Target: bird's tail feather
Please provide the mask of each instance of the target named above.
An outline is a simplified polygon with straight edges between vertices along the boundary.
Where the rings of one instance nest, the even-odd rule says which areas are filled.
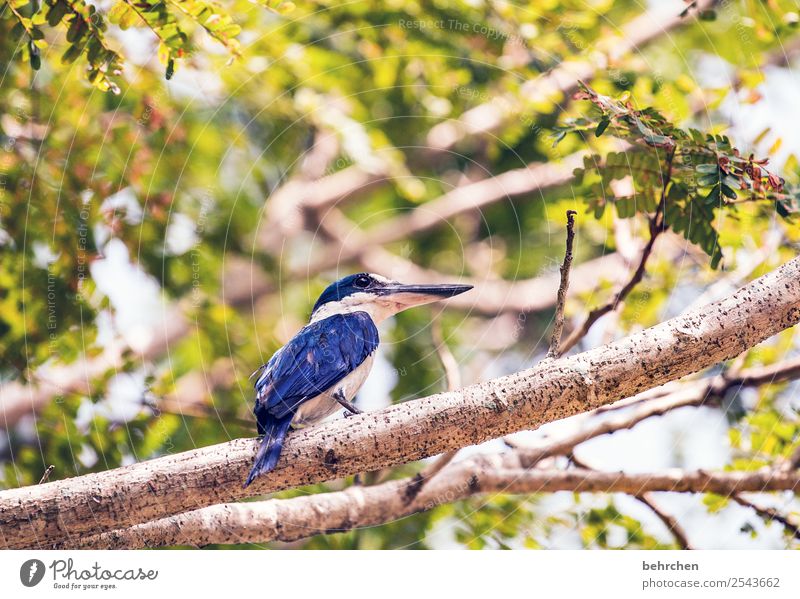
[[[256,455],[254,464],[243,486],[246,487],[252,483],[255,478],[272,470],[276,465],[282,449],[284,439],[293,418],[294,414],[290,413],[281,419],[275,419],[268,423],[263,427],[265,433]]]

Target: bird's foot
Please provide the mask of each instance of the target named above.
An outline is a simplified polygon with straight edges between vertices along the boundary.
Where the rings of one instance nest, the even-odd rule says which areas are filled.
[[[363,412],[361,410],[355,407],[352,403],[347,400],[341,390],[337,390],[333,395],[333,398],[343,407],[348,411],[344,413],[346,418],[347,417],[357,414],[361,414]]]

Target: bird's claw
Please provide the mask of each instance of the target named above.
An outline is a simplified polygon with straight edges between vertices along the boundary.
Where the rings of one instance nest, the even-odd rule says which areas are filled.
[[[343,393],[339,390],[333,394],[334,399],[341,405],[346,409],[345,417],[363,413],[357,408],[350,402],[345,398]]]

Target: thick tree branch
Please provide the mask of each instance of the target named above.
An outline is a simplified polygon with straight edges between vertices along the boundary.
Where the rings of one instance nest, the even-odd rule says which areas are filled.
[[[578,432],[555,438],[548,438],[539,446],[509,444],[515,451],[502,457],[501,467],[529,469],[540,466],[545,457],[568,456],[578,465],[585,468],[574,453],[578,445],[597,437],[632,428],[642,421],[683,407],[700,405],[705,402],[711,389],[719,389],[720,383],[755,385],[779,382],[796,378],[795,361],[791,360],[769,368],[769,377],[759,367],[742,371],[733,380],[721,376],[685,383],[663,395],[631,404],[628,413],[609,419],[598,420]],[[219,533],[208,533],[212,527],[228,529],[227,516],[219,517],[220,512],[238,512],[238,507],[214,506],[137,526],[80,539],[79,548],[137,548],[145,546],[184,543],[196,545],[202,543],[190,535],[200,529],[199,539],[220,539]],[[300,518],[307,517],[305,528],[322,532],[348,530],[318,520],[320,513],[328,514],[333,519],[340,517],[327,511],[335,495],[321,494],[319,506],[307,498],[298,498],[302,505],[296,506],[289,501],[278,501],[281,513],[290,519],[284,525],[300,527]],[[396,500],[396,492],[403,493],[406,503],[411,503],[419,494],[425,484],[444,470],[444,475],[449,476],[447,468],[456,452],[445,454],[399,486],[396,481],[390,482],[385,495],[373,492],[370,496],[383,502]],[[646,493],[636,497],[651,509],[673,533],[682,548],[691,548],[688,537],[674,517],[663,511],[653,497]],[[366,527],[365,520],[380,508],[366,504],[365,498],[360,498],[356,506],[348,505],[345,510],[353,528]],[[774,510],[757,512],[763,517],[778,521],[794,534],[793,523]],[[442,361],[451,365],[446,367],[450,390],[460,386],[452,366],[456,362],[439,354]],[[484,457],[465,462],[480,468],[486,465]],[[229,531],[233,539],[258,533]],[[742,495],[732,495],[732,499],[740,503],[747,501]],[[268,514],[274,502],[263,502],[264,510]],[[440,349],[441,337],[437,332],[434,341]],[[284,539],[262,537],[258,542]],[[205,542],[236,542],[240,541],[206,540]],[[408,514],[404,512],[391,517],[396,519]],[[748,501],[749,508],[759,509]],[[371,522],[373,526],[387,521]],[[356,499],[345,495],[348,502]],[[307,509],[313,513],[303,515]],[[641,395],[654,395],[650,392]]]
[[[437,318],[432,327],[432,335],[439,359],[445,372],[448,391],[454,391],[462,387],[461,377],[458,363],[446,343],[441,328],[441,323]],[[408,486],[406,494],[409,501],[415,497],[427,482],[453,461],[458,452],[457,448],[441,455],[416,475]]]
[[[800,488],[800,473],[779,473],[769,470],[741,472],[669,471],[639,474],[578,469],[562,470],[528,470],[520,468],[516,456],[512,453],[498,456],[481,456],[452,464],[428,482],[410,502],[404,489],[415,482],[413,478],[389,482],[370,487],[355,486],[342,491],[266,501],[218,505],[135,526],[129,529],[112,531],[91,537],[77,537],[60,546],[70,548],[138,548],[182,544],[195,545],[292,541],[316,535],[380,525],[444,504],[474,496],[494,493],[525,494],[562,491],[581,492],[619,492],[637,496],[656,491],[701,493],[712,492],[727,496],[742,491],[794,490]]]
[[[46,546],[75,536],[128,526],[214,504],[369,471],[438,454],[594,409],[732,358],[800,320],[800,257],[757,279],[728,297],[611,344],[557,361],[547,361],[523,372],[483,383],[291,433],[276,469],[244,490],[240,485],[251,465],[258,440],[240,439],[108,471],[0,493],[0,525],[7,548]]]

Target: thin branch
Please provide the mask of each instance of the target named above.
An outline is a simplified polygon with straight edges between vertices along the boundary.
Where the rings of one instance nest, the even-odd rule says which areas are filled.
[[[653,514],[660,519],[667,529],[669,533],[673,535],[677,544],[684,550],[693,549],[683,528],[674,516],[664,511],[657,503],[654,497],[650,493],[638,492],[630,495],[650,509]],[[577,466],[586,470],[597,471],[573,455],[570,455],[570,460]]]
[[[276,468],[244,490],[240,485],[251,465],[259,440],[243,439],[154,459],[117,469],[34,486],[0,492],[0,523],[8,548],[46,546],[73,537],[133,525],[198,508],[293,487],[331,480],[443,453],[591,410],[726,361],[800,321],[800,258],[796,258],[725,298],[620,340],[562,360],[540,364],[522,372],[432,396],[289,433]],[[796,476],[796,472],[780,473],[783,477]],[[69,512],[68,524],[62,517]]]
[[[461,388],[462,384],[460,371],[458,363],[448,346],[444,337],[440,320],[438,318],[433,321],[431,329],[432,339],[435,346],[437,355],[444,371],[446,379],[446,386],[448,391],[454,391]]]
[[[633,497],[641,503],[649,508],[662,522],[675,539],[678,545],[684,550],[692,550],[693,548],[689,540],[686,532],[674,516],[663,510],[657,503],[654,497],[649,493],[634,494]]]
[[[574,216],[578,213],[573,210],[567,210],[566,214],[567,218],[567,226],[566,247],[564,259],[560,269],[560,282],[557,294],[557,301],[552,334],[547,358],[555,358],[561,355],[560,348],[560,344],[564,322],[564,310],[569,283],[569,277],[573,256],[574,228]]]
[[[642,279],[646,269],[647,262],[651,254],[656,240],[661,231],[660,229],[654,229],[648,242],[643,250],[637,267],[629,281],[615,295],[609,302],[592,310],[580,326],[571,332],[560,348],[560,356],[567,352],[573,347],[585,336],[596,321],[606,314],[616,309],[626,299],[629,294]]]
[[[734,377],[722,375],[665,386],[663,391],[657,388],[615,404],[600,407],[592,413],[585,414],[590,423],[574,433],[560,436],[554,439],[546,438],[539,443],[522,445],[506,438],[506,444],[519,452],[526,467],[532,467],[548,457],[567,456],[573,453],[576,447],[594,438],[633,428],[644,420],[663,415],[676,409],[705,405],[714,397],[719,397],[732,387],[751,387],[794,380],[800,376],[798,366],[800,359],[794,359],[766,367],[757,367],[740,370]],[[598,416],[625,409],[629,411],[616,417],[602,419]],[[791,458],[783,467],[791,470]],[[796,454],[800,460],[800,447]]]
[[[756,505],[744,497],[740,494],[733,494],[730,498],[737,503],[756,512],[762,518],[769,521],[774,521],[780,524],[794,537],[800,540],[800,525],[793,522],[775,509]]]
[[[624,430],[631,429],[641,422],[652,417],[660,416],[677,409],[689,406],[697,406],[702,404],[706,394],[700,390],[694,389],[687,389],[684,393],[677,392],[671,395],[648,401],[638,408],[617,418],[600,420],[572,434],[552,439],[546,439],[538,445],[520,445],[507,440],[507,444],[517,449],[526,468],[532,467],[547,458],[557,456],[567,456],[572,454],[577,446],[595,438]]]
[[[38,484],[42,484],[46,482],[49,478],[50,474],[52,473],[55,468],[55,466],[53,465],[49,465],[45,470],[41,478],[40,479]]]
[[[741,370],[733,376],[725,378],[728,386],[759,386],[765,384],[775,384],[797,379],[800,375],[800,356],[790,360],[761,367],[753,367]]]

